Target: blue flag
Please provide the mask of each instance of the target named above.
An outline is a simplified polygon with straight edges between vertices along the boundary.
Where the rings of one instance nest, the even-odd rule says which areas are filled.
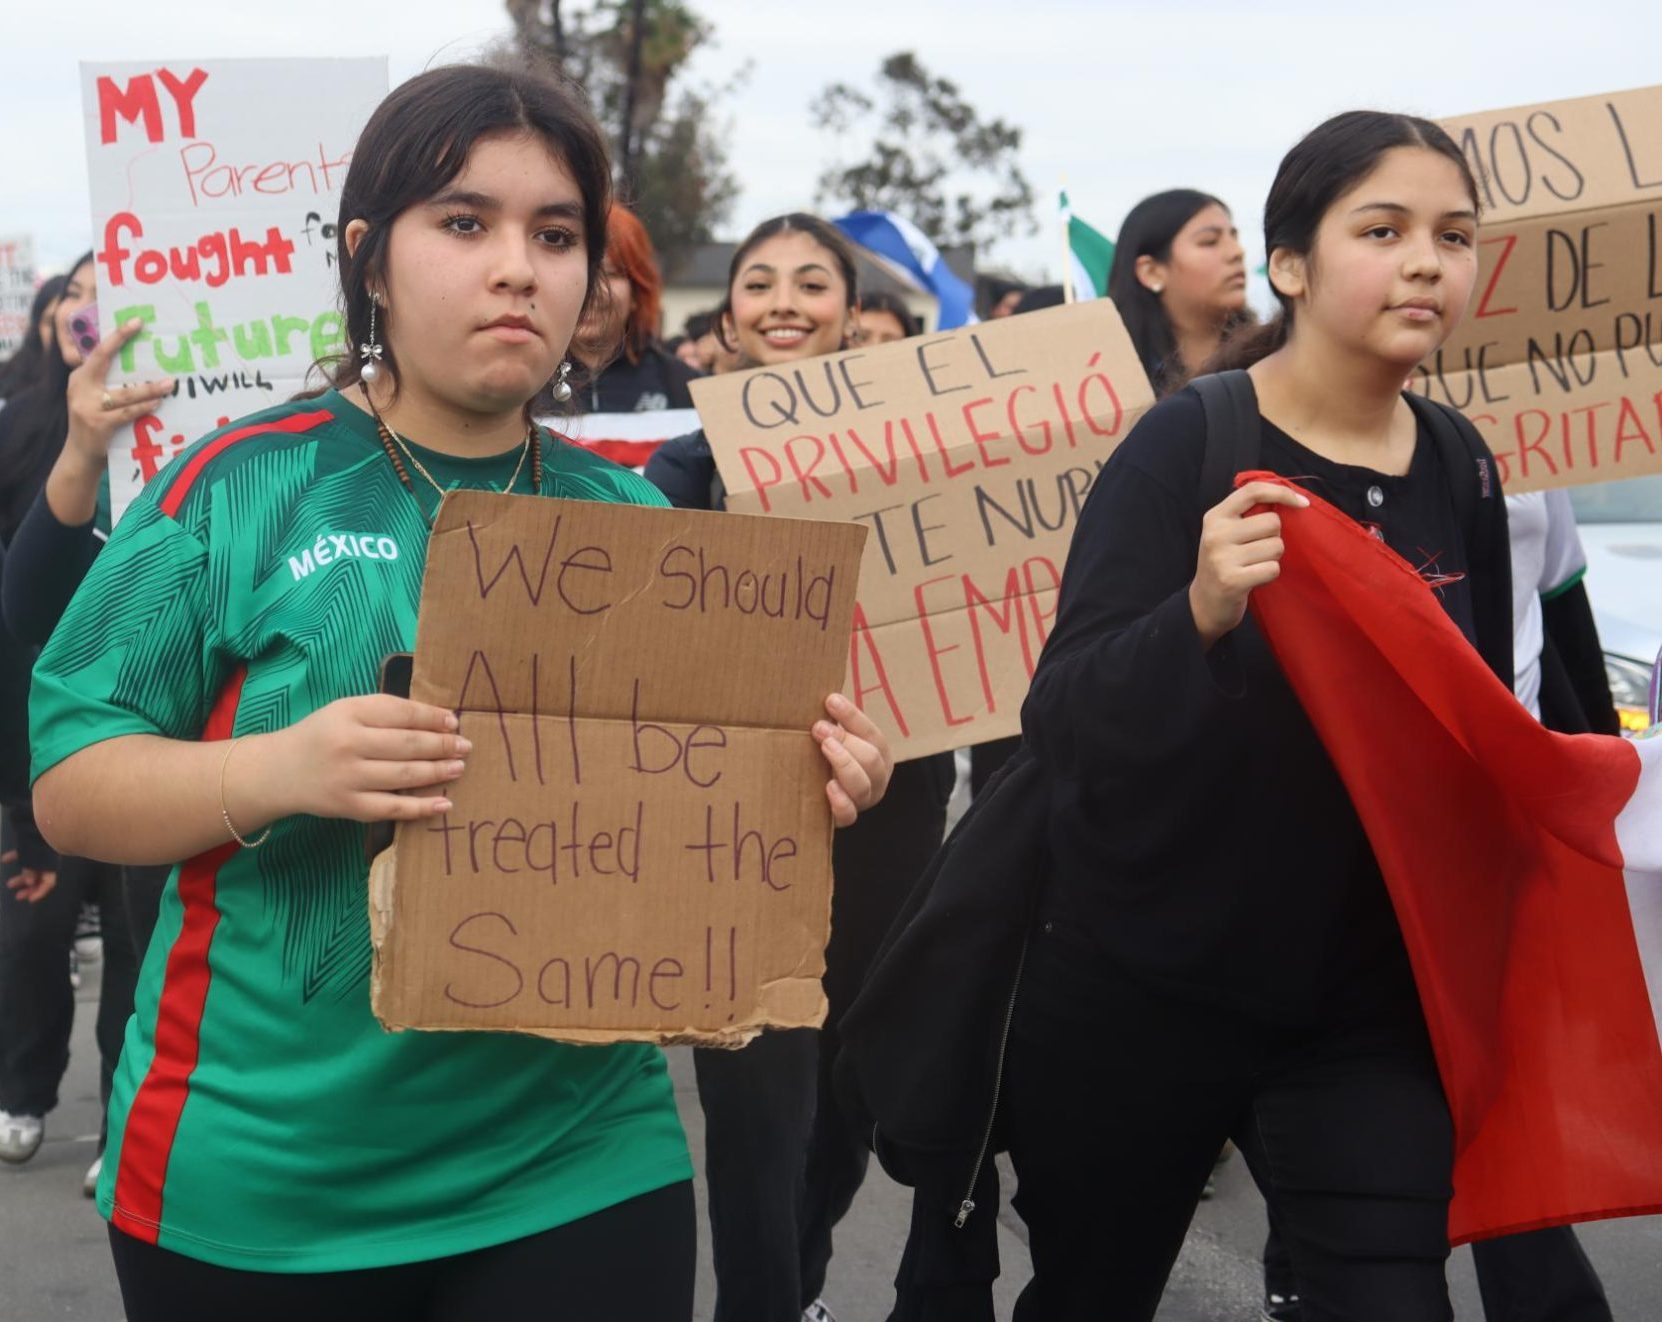
[[[939,306],[938,329],[952,329],[977,320],[973,310],[973,288],[949,269],[936,246],[910,222],[889,211],[858,211],[836,219],[833,223],[854,242],[905,270],[937,298]]]

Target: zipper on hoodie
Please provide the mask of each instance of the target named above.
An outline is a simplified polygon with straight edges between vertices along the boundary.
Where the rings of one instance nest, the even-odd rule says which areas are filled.
[[[973,1197],[974,1191],[987,1157],[993,1135],[1001,1089],[1008,1044],[1028,947],[1028,935],[1024,935],[1023,941],[1003,1023],[996,1063],[993,1093],[981,1144],[965,1194],[954,1216],[953,1223],[955,1228],[962,1229],[977,1205]]]

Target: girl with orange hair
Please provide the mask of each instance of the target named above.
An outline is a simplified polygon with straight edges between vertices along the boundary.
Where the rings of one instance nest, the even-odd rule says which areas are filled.
[[[587,371],[573,404],[578,412],[624,413],[693,407],[686,384],[698,374],[665,347],[659,336],[663,283],[651,241],[642,222],[626,207],[614,201],[609,212],[603,272],[607,297],[597,300],[585,314],[571,345],[572,354]]]

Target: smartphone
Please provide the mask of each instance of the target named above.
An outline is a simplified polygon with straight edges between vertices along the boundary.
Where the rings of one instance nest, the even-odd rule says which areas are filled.
[[[410,697],[413,675],[413,652],[390,653],[382,662],[380,692],[405,699]]]
[[[380,692],[403,698],[410,697],[413,672],[413,653],[402,652],[390,654],[384,659],[381,669]],[[390,821],[367,823],[365,838],[366,860],[372,863],[378,855],[393,844],[397,823]]]
[[[71,336],[83,356],[91,352],[100,341],[99,317],[97,302],[93,301],[72,315],[69,321]]]

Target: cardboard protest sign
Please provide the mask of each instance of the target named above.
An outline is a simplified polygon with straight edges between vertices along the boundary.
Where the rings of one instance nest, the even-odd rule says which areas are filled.
[[[1483,211],[1478,282],[1463,327],[1420,371],[1416,389],[1464,410],[1494,449],[1508,493],[1662,472],[1662,86],[1444,120],[1478,177]]]
[[[185,446],[231,419],[284,401],[300,389],[312,361],[345,350],[335,268],[338,199],[358,133],[387,90],[385,59],[240,59],[81,65],[101,334],[137,317],[147,325],[117,357],[109,382],[176,377],[179,389],[158,409],[115,438],[110,461],[112,508],[117,519],[138,490]]]
[[[28,318],[37,286],[32,237],[25,235],[0,236],[0,358],[8,358],[21,347],[29,331]]]
[[[470,492],[447,495],[432,534],[422,598],[412,697],[457,709],[474,750],[445,817],[403,825],[372,877],[373,1007],[388,1028],[520,1030],[572,1041],[684,1041],[739,1046],[764,1026],[815,1026],[824,1019],[823,950],[829,931],[831,814],[822,789],[829,773],[809,730],[841,680],[865,528]]]
[[[729,510],[862,522],[872,529],[861,574],[845,691],[885,728],[899,758],[910,758],[1016,733],[1020,708],[1053,617],[1065,556],[1085,496],[1110,453],[1153,399],[1147,378],[1113,304],[1100,299],[785,366],[693,381],[691,391],[726,485]]]

